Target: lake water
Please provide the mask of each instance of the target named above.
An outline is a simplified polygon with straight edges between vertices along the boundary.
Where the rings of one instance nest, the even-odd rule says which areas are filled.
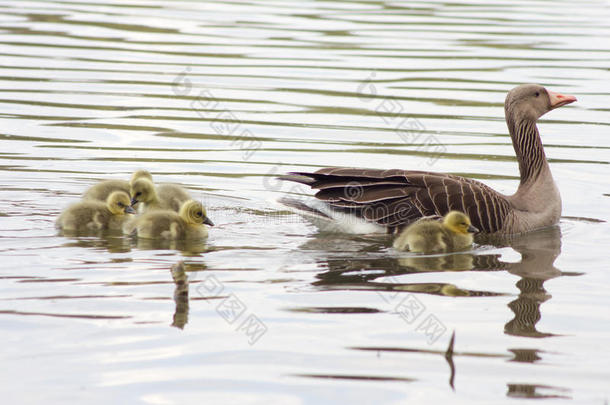
[[[610,281],[608,261],[610,206],[610,5],[601,1],[410,2],[344,1],[61,1],[0,1],[0,263],[1,391],[4,403],[280,404],[449,402],[487,404],[539,399],[602,405],[609,401]],[[432,170],[471,176],[509,195],[518,185],[518,168],[504,121],[503,102],[508,89],[529,81],[578,97],[578,102],[545,115],[539,125],[553,174],[563,195],[563,216],[558,227],[535,232],[500,246],[478,246],[470,253],[428,257],[396,253],[387,236],[326,234],[273,203],[284,194],[312,194],[307,189],[274,179],[284,172],[338,166]],[[156,181],[181,183],[207,206],[209,216],[216,224],[207,243],[154,245],[121,237],[67,237],[54,229],[56,216],[94,182],[108,178],[127,179],[136,169],[149,169]],[[454,330],[453,354],[446,356]]]

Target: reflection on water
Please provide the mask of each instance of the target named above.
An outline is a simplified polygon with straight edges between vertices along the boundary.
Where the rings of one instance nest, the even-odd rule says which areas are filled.
[[[100,234],[93,236],[89,233],[81,233],[62,231],[61,235],[67,237],[68,241],[63,243],[63,246],[68,247],[104,249],[111,253],[120,253],[129,252],[132,248],[130,241],[121,234]]]
[[[510,349],[508,350],[514,354],[514,358],[509,361],[524,363],[534,363],[541,360],[540,351],[535,349],[518,349]]]
[[[535,328],[541,317],[540,308],[542,304],[551,298],[543,286],[547,280],[564,275],[581,275],[577,273],[564,273],[555,267],[554,263],[561,251],[561,229],[557,226],[515,237],[510,240],[510,246],[521,254],[521,261],[507,265],[507,271],[520,277],[515,286],[520,290],[518,298],[508,304],[515,317],[505,325],[505,333],[512,335],[530,337],[548,337],[554,335],[550,333],[540,332]]]
[[[174,299],[176,305],[173,317],[173,321],[171,325],[178,328],[183,329],[188,321],[189,301],[189,284],[188,277],[185,271],[185,265],[182,261],[172,265],[170,270],[175,284]]]
[[[564,388],[543,385],[527,384],[507,384],[508,386],[507,396],[514,398],[546,399],[556,398],[565,399],[571,399],[571,396],[564,394],[570,391]],[[543,393],[540,391],[551,391],[548,393]],[[553,392],[557,392],[559,394],[554,394]]]
[[[143,250],[176,250],[181,252],[185,256],[197,256],[210,250],[205,239],[172,240],[139,238],[134,238],[136,248]]]
[[[131,238],[119,233],[107,233],[73,232],[63,231],[59,234],[66,237],[70,240],[62,245],[68,247],[74,247],[104,249],[111,253],[121,253],[128,252],[135,247],[141,250],[172,250],[179,251],[185,256],[198,256],[206,252],[211,250],[206,240],[197,239],[189,240],[167,240],[161,239]]]

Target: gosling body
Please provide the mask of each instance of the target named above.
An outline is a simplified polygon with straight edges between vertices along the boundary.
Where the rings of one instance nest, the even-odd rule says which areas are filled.
[[[115,231],[122,230],[123,225],[131,216],[135,211],[131,208],[129,195],[122,191],[114,191],[108,197],[106,202],[94,200],[85,200],[74,204],[67,208],[59,217],[56,222],[56,226],[61,229],[67,231],[99,231],[106,230]]]
[[[458,211],[451,211],[443,218],[442,222],[431,219],[422,219],[407,227],[394,241],[394,248],[401,250],[407,250],[418,253],[440,253],[464,250],[472,246],[474,233],[478,232],[478,229],[472,226],[468,216]]]
[[[131,234],[135,234],[140,238],[175,240],[200,239],[208,237],[208,231],[204,224],[213,226],[212,221],[207,218],[206,212],[201,203],[193,200],[189,200],[182,204],[179,213],[168,209],[162,210],[154,210],[147,212],[125,224],[124,229],[125,233]]]
[[[104,180],[92,186],[84,192],[82,198],[101,201],[105,202],[110,194],[115,191],[122,191],[128,194],[131,192],[131,185],[137,180],[141,178],[145,178],[152,181],[152,176],[147,170],[138,170],[132,174],[131,180],[129,182],[124,180]]]
[[[159,200],[161,205],[178,213],[183,204],[187,201],[193,198],[187,193],[185,189],[178,185],[174,184],[159,184],[156,188]]]

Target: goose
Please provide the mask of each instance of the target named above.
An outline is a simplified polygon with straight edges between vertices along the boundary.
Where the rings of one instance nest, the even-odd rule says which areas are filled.
[[[59,217],[56,222],[56,226],[61,229],[68,231],[99,230],[121,230],[124,222],[132,216],[128,214],[135,214],[135,210],[130,205],[130,199],[128,194],[122,191],[114,191],[108,197],[106,202],[94,200],[86,200],[75,203],[66,209]]]
[[[404,229],[395,240],[393,244],[394,248],[400,250],[407,250],[417,253],[439,253],[463,250],[469,248],[473,242],[473,234],[479,230],[471,224],[469,217],[463,213],[458,211],[451,211],[444,216],[442,222],[434,219],[421,219],[413,223]]]
[[[182,204],[179,213],[171,210],[154,210],[147,212],[136,218],[126,223],[123,228],[125,233],[130,234],[135,234],[140,238],[174,240],[199,239],[207,237],[208,232],[204,224],[214,226],[213,222],[206,216],[206,212],[201,203],[194,200],[189,200]]]
[[[129,182],[122,180],[104,180],[92,186],[84,192],[82,198],[102,201],[106,201],[110,194],[115,191],[122,191],[129,194],[131,185],[137,180],[141,178],[145,178],[152,181],[152,176],[147,170],[138,170],[132,174],[131,180]]]
[[[178,213],[184,201],[185,202],[193,198],[180,186],[173,184],[164,184],[156,186],[148,179],[139,178],[131,185],[132,205],[142,202],[142,212],[147,212],[151,210],[172,210]]]
[[[561,212],[561,197],[550,171],[536,123],[539,118],[549,111],[576,101],[576,97],[552,92],[537,84],[524,84],[516,87],[509,92],[505,101],[505,118],[519,165],[520,183],[514,195],[504,195],[478,181],[456,175],[423,171],[344,168],[323,168],[313,173],[303,172],[292,172],[279,179],[299,182],[317,190],[317,203],[313,204],[286,198],[279,201],[285,205],[305,215],[330,222],[338,216],[347,216],[353,221],[366,225],[362,229],[366,232],[382,232],[395,233],[419,218],[430,216],[442,216],[453,210],[464,212],[470,217],[473,225],[485,235],[495,234],[502,235],[522,233],[552,225],[558,222]]]

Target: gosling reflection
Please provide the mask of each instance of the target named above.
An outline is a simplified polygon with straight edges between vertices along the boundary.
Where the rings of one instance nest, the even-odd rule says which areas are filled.
[[[189,292],[188,277],[185,271],[185,264],[181,261],[171,266],[171,272],[175,285],[174,295],[175,307],[175,311],[173,317],[173,321],[171,325],[178,328],[183,329],[188,321],[189,305]]]
[[[61,246],[69,247],[90,248],[97,250],[106,250],[110,253],[123,253],[131,251],[131,246],[129,240],[123,236],[122,232],[107,232],[99,233],[94,236],[85,232],[75,231],[70,231],[62,230],[60,235],[71,239],[70,242],[65,243]]]
[[[415,273],[455,271],[485,271],[504,270],[508,264],[499,260],[500,254],[487,254],[458,253],[446,255],[426,256],[414,255],[399,258],[387,257],[376,259],[363,259],[359,260],[333,259],[328,259],[329,271],[316,275],[319,280],[312,284],[327,289],[375,290],[382,292],[406,292],[450,296],[496,296],[504,294],[499,292],[464,289],[449,283],[411,283],[399,282],[392,278]],[[374,281],[379,278],[383,278],[383,281]]]
[[[478,270],[482,271],[503,270],[506,268],[506,263],[501,261],[499,254],[481,254],[477,255],[470,253],[457,253],[453,254],[432,256],[411,256],[398,259],[398,264],[403,268],[407,268],[412,272],[429,272],[452,271],[465,271]]]
[[[137,238],[135,242],[137,248],[141,250],[175,250],[179,251],[186,256],[196,256],[209,250],[206,240],[192,239],[194,240],[169,240],[157,239]]]

